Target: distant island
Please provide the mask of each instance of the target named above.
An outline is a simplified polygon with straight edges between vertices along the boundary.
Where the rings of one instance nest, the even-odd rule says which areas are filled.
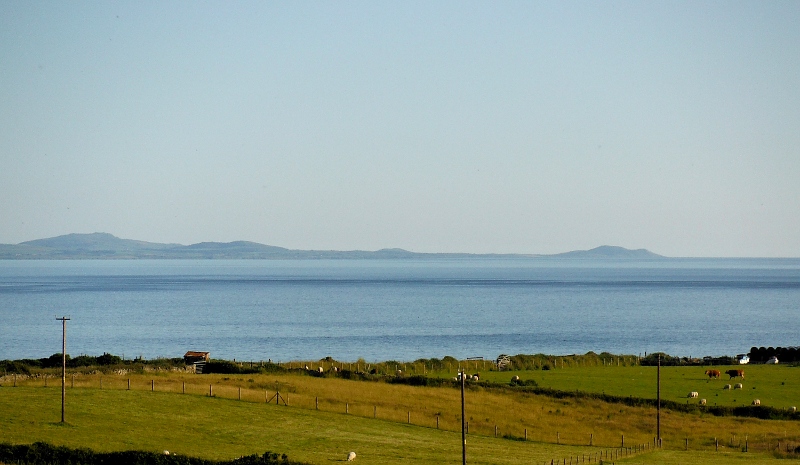
[[[664,257],[644,249],[633,250],[612,246],[602,246],[589,250],[549,255],[521,254],[420,253],[395,248],[370,251],[294,250],[246,241],[222,242],[205,242],[189,245],[156,243],[120,238],[108,233],[79,234],[75,233],[44,239],[33,240],[16,244],[0,244],[0,259],[9,260],[53,259],[400,259],[437,258],[548,258],[571,259],[659,259]]]

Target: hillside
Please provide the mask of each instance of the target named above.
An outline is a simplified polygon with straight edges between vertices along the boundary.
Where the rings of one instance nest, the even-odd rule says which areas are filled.
[[[108,233],[93,233],[89,234],[69,234],[50,238],[33,240],[14,245],[0,243],[0,259],[225,259],[396,259],[435,258],[518,258],[625,259],[663,258],[644,249],[631,250],[620,247],[603,246],[586,251],[576,251],[553,255],[438,253],[418,253],[396,248],[390,248],[373,251],[296,250],[246,241],[222,242],[203,242],[189,245],[156,243],[120,238]]]

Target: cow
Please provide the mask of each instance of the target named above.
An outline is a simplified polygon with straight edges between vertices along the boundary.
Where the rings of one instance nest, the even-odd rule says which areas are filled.
[[[744,380],[744,370],[740,369],[730,369],[732,370],[727,370],[725,373],[729,375],[729,379],[733,379],[739,377],[743,378]]]
[[[705,373],[709,378],[710,379],[719,379],[719,378],[721,374],[719,370],[706,370]]]

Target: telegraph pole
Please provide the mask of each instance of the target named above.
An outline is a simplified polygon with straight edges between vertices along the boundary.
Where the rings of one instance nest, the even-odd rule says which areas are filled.
[[[460,374],[461,382],[461,406],[462,440],[462,464],[466,465],[466,442],[465,413],[465,371],[462,367]]]
[[[66,372],[66,321],[71,319],[68,317],[64,317],[58,318],[57,316],[56,320],[60,320],[62,323],[62,378],[61,401],[61,424],[65,423],[65,394]]]
[[[661,363],[660,365],[661,359],[660,354],[658,354],[657,377],[657,439],[658,447],[662,446],[661,445],[660,424],[660,409],[661,405],[660,386],[660,371]]]

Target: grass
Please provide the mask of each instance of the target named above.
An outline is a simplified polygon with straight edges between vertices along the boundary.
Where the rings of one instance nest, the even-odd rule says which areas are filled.
[[[797,406],[800,402],[800,368],[786,365],[750,365],[742,367],[745,371],[745,379],[730,380],[724,373],[720,379],[709,379],[704,373],[708,366],[661,367],[661,399],[682,403],[695,402],[706,397],[708,405],[733,406],[750,405],[753,399],[760,399],[762,405],[783,408]],[[588,367],[571,367],[538,371],[481,372],[483,379],[500,382],[508,382],[512,376],[517,375],[523,380],[535,380],[539,386],[566,391],[580,390],[584,392],[601,393],[625,397],[629,396],[653,399],[657,398],[657,368],[648,366],[615,367],[592,366]],[[722,389],[727,384],[743,383],[743,390],[730,390]],[[700,393],[697,400],[688,399],[687,394],[693,391]],[[713,367],[723,371],[733,367]]]
[[[199,375],[165,371],[140,374],[106,375],[76,375],[67,379],[67,426],[60,425],[60,378],[50,378],[46,389],[42,378],[20,380],[16,389],[7,377],[0,389],[0,438],[17,443],[39,441],[104,451],[130,449],[167,450],[203,457],[224,459],[268,451],[288,454],[291,459],[316,463],[343,460],[349,450],[355,450],[363,463],[456,463],[460,461],[460,391],[452,387],[430,388],[289,374],[233,375]],[[469,463],[549,463],[551,459],[597,454],[620,446],[624,436],[625,445],[652,443],[655,432],[655,409],[605,403],[594,399],[558,399],[515,392],[498,391],[473,385],[467,390],[468,456]],[[665,450],[636,455],[622,463],[713,463],[726,462],[761,463],[773,460],[767,451],[779,444],[800,442],[800,423],[795,421],[772,421],[661,411],[661,427]],[[580,367],[518,373],[524,378],[535,379],[543,386],[616,394],[652,393],[655,371],[649,367]],[[764,392],[786,390],[796,395],[799,391],[790,379],[796,367],[746,367],[747,379]],[[701,367],[662,367],[662,387],[671,385],[676,393],[698,383],[720,388],[724,381],[707,382],[696,374]],[[515,373],[481,372],[482,377],[506,382]],[[290,406],[265,403],[279,390]],[[741,453],[746,440],[750,452]],[[719,452],[715,451],[715,438],[719,440]]]

